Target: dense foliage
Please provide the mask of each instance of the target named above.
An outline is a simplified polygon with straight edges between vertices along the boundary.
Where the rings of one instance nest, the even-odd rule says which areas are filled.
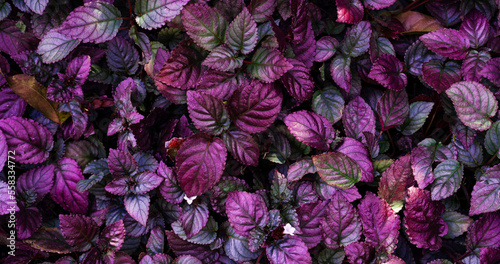
[[[500,123],[498,105],[500,94],[500,17],[498,0],[164,0],[93,1],[45,0],[0,0],[0,169],[0,224],[1,262],[6,263],[179,263],[288,263],[410,263],[496,263],[500,258]]]

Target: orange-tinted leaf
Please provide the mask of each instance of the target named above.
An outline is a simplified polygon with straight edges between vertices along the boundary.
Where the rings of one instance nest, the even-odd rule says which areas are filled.
[[[395,17],[402,23],[402,24],[406,30],[406,33],[413,32],[429,32],[437,30],[444,27],[434,18],[414,11],[409,11],[400,14]]]

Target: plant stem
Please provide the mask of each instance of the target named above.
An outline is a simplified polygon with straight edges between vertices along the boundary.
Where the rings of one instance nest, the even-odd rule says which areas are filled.
[[[259,256],[255,264],[259,264],[259,263],[263,256],[265,252],[265,250],[263,250]]]
[[[434,111],[433,115],[432,116],[429,124],[425,132],[424,131],[424,136],[427,135],[430,128],[436,115],[437,111]]]

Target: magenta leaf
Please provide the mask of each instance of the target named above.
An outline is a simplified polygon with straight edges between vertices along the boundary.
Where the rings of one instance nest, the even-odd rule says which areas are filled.
[[[4,119],[9,117],[16,116],[21,117],[25,111],[27,104],[26,102],[9,88],[5,88],[0,91],[0,119]]]
[[[482,78],[481,74],[481,70],[485,68],[488,61],[492,58],[488,51],[481,51],[471,50],[467,55],[462,64],[460,73],[465,81],[472,81],[479,82]]]
[[[112,39],[115,37],[122,22],[121,13],[117,8],[110,4],[99,1],[94,2],[89,2],[82,6],[78,7],[71,12],[58,30],[58,32],[69,37],[85,42],[102,43]]]
[[[489,248],[483,248],[480,250],[481,254],[480,259],[480,263],[490,264],[494,264],[499,258],[500,260],[500,249],[488,247]]]
[[[281,109],[282,99],[282,95],[279,89],[275,88],[273,84],[264,84],[255,80],[248,84],[245,85],[234,93],[230,101],[229,106],[231,117],[235,124],[241,129],[250,133],[257,133],[265,130],[274,122]]]
[[[416,76],[422,76],[422,65],[426,62],[432,60],[438,60],[443,58],[441,56],[434,53],[427,48],[421,40],[417,40],[408,48],[405,54],[405,63],[409,73]]]
[[[404,135],[408,136],[413,134],[419,130],[425,123],[428,116],[432,110],[434,105],[434,102],[417,101],[410,104],[410,112],[409,117],[402,125],[397,128]]]
[[[230,122],[226,108],[222,101],[210,95],[194,91],[187,91],[187,101],[190,117],[197,128],[210,134],[218,135],[229,128]]]
[[[76,186],[79,181],[84,179],[82,172],[76,161],[66,157],[59,160],[56,165],[54,172],[55,172],[55,178],[54,185],[51,191],[51,198],[65,209],[73,213],[80,214],[86,214],[88,207],[88,191],[80,192],[77,190]]]
[[[64,35],[60,33],[54,28],[44,35],[43,36],[39,44],[37,49],[37,53],[40,54],[44,63],[53,63],[59,61],[63,59],[74,49],[80,44],[80,41]]]
[[[410,239],[410,242],[420,248],[424,248],[434,250],[441,248],[442,242],[441,236],[446,235],[448,228],[446,222],[441,218],[441,214],[445,212],[445,208],[441,202],[432,201],[430,192],[426,190],[422,190],[416,187],[410,187],[408,190],[408,196],[406,199],[405,222],[406,232]]]
[[[320,202],[308,203],[303,205],[297,209],[297,213],[299,222],[299,227],[303,234],[297,234],[298,237],[301,238],[308,248],[312,248],[319,244],[322,240],[322,236],[321,221],[326,213],[327,205],[327,201],[318,201]]]
[[[491,247],[496,248],[500,247],[500,237],[497,235],[500,229],[500,212],[485,213],[481,218],[473,223],[469,228],[467,234],[466,245],[470,250],[474,250],[478,248],[487,247]]]
[[[46,160],[49,156],[49,152],[53,147],[53,137],[47,128],[32,120],[19,117],[11,117],[0,120],[0,131],[2,131],[5,137],[9,151],[14,151],[16,162],[27,164],[31,164],[40,163]]]
[[[375,257],[375,248],[369,244],[364,242],[356,242],[346,246],[344,250],[347,258],[349,261],[349,263],[371,263],[374,261]]]
[[[207,50],[211,50],[221,44],[224,44],[227,25],[228,23],[222,15],[216,9],[203,4],[193,4],[185,6],[182,10],[182,22],[189,36],[193,39],[195,43]]]
[[[172,264],[202,264],[202,262],[200,260],[193,256],[187,255],[184,255],[177,257]]]
[[[159,187],[159,191],[163,198],[169,202],[176,204],[182,203],[185,194],[180,187],[177,181],[176,175],[173,171],[173,169],[167,166],[161,161],[157,170],[157,174],[164,178],[164,180]]]
[[[233,191],[228,194],[226,202],[226,212],[230,223],[236,233],[242,236],[248,236],[252,230],[259,228],[263,228],[267,225],[269,218],[268,210],[264,201],[260,195],[242,191]]]
[[[155,254],[162,253],[164,248],[165,239],[165,235],[164,230],[161,226],[157,226],[153,228],[152,228],[150,236],[146,245],[147,251],[148,253],[153,255]]]
[[[365,101],[362,97],[358,96],[353,99],[346,105],[344,113],[342,118],[343,120],[343,125],[347,136],[356,139],[363,138],[363,132],[367,132],[375,134],[375,118],[374,113],[370,106]]]
[[[18,239],[26,239],[30,237],[41,227],[42,223],[42,215],[37,207],[26,207],[20,203],[19,208],[20,210],[16,212],[16,223],[17,235],[16,233]]]
[[[136,161],[132,155],[126,151],[111,149],[110,148],[109,153],[108,162],[109,170],[114,177],[130,176],[138,171],[138,165]]]
[[[434,170],[435,179],[431,186],[431,197],[433,201],[441,200],[450,196],[456,192],[460,187],[462,181],[463,173],[463,165],[455,160],[446,160],[438,165]]]
[[[299,101],[303,101],[307,100],[311,97],[314,90],[314,84],[309,73],[310,69],[300,61],[293,59],[289,59],[289,61],[294,67],[286,73],[281,77],[283,83],[287,90],[293,97]]]
[[[342,117],[342,113],[344,110],[344,106],[345,102],[341,94],[337,89],[332,86],[327,86],[320,90],[318,90],[313,94],[312,105],[311,107],[313,111],[321,115],[333,124],[339,121]]]
[[[430,142],[430,144],[424,144],[421,142],[417,147],[412,150],[411,155],[411,165],[416,182],[417,181],[419,188],[424,188],[434,181],[435,177],[432,170],[432,166],[435,160],[439,160],[444,161],[452,156],[449,149],[440,143],[436,143],[434,139],[429,139],[424,142]]]
[[[481,131],[489,129],[492,123],[489,117],[495,115],[498,109],[498,104],[492,92],[487,88],[481,84],[476,82],[461,81],[454,84],[445,92],[453,102],[454,107],[461,121],[467,126],[473,129]]]
[[[358,0],[336,0],[337,10],[337,18],[336,22],[343,23],[354,24],[360,22],[364,15],[364,9],[362,3]]]
[[[258,23],[264,22],[268,20],[268,17],[272,15],[277,5],[277,1],[275,0],[251,0],[249,7],[249,10],[253,18]]]
[[[182,9],[188,2],[187,0],[139,0],[135,2],[135,7],[134,11],[136,15],[135,19],[138,25],[141,27],[149,30],[163,26],[166,22],[170,21],[176,17],[180,13]]]
[[[371,38],[370,39],[370,46],[369,50],[370,58],[372,62],[375,62],[378,57],[385,54],[392,55],[396,55],[394,47],[391,42],[387,38],[383,37],[379,37],[377,38],[372,34]]]
[[[470,147],[473,143],[476,136],[476,131],[466,126],[461,122],[457,122],[453,127],[452,125],[452,132],[455,137],[461,142],[466,149],[469,149]],[[486,134],[485,142],[485,146],[488,151],[488,131]],[[499,150],[494,150],[493,153],[489,153],[492,155]],[[489,131],[494,128],[493,124]]]
[[[421,36],[419,39],[423,42],[425,46],[439,55],[453,59],[457,60],[464,59],[470,46],[470,42],[463,32],[452,29],[444,28],[426,34]]]
[[[453,84],[460,81],[460,64],[453,61],[449,61],[445,63],[439,60],[431,60],[424,63],[422,67],[423,76],[423,80],[439,93],[446,91]]]
[[[123,219],[120,220],[108,225],[102,230],[100,234],[100,238],[98,244],[103,245],[107,248],[108,253],[111,251],[117,251],[121,248],[125,241],[125,230],[124,226]]]
[[[343,143],[337,149],[337,151],[343,153],[349,157],[357,163],[362,172],[361,176],[360,181],[367,182],[372,182],[374,179],[374,171],[372,162],[368,151],[362,143],[354,139],[345,136]]]
[[[476,10],[472,11],[465,16],[463,21],[460,27],[460,31],[468,38],[470,42],[470,46],[475,49],[476,49],[486,44],[489,39],[490,35],[490,28],[488,19],[480,12]]]
[[[250,13],[247,8],[243,8],[243,9],[229,26],[226,32],[226,42],[230,48],[243,54],[249,54],[255,47],[257,43],[258,34],[257,33],[257,25],[255,21]]]
[[[167,238],[168,243],[173,252],[178,256],[183,255],[192,255],[198,257],[196,258],[204,259],[208,257],[213,254],[213,252],[208,245],[197,245],[186,241],[181,238],[172,231],[165,231]]]
[[[378,195],[388,202],[389,204],[395,212],[399,212],[403,207],[404,202],[406,194],[407,188],[411,186],[414,181],[412,176],[412,172],[410,160],[410,154],[402,157],[397,160],[387,169],[383,173],[379,184]]]
[[[241,163],[245,165],[252,166],[257,166],[259,161],[259,149],[258,145],[251,135],[242,131],[234,130],[232,131],[228,131],[221,136],[223,140],[227,149],[236,160]]]
[[[476,215],[481,213],[494,212],[500,209],[500,175],[498,172],[498,165],[487,170],[485,174],[483,174],[479,181],[475,184],[471,194],[471,205],[469,215]]]
[[[143,62],[148,62],[151,60],[152,56],[152,50],[151,43],[148,37],[145,33],[136,31],[138,30],[136,26],[132,26],[129,31],[129,37],[133,39],[135,44],[139,47],[142,52],[143,58]],[[160,54],[160,56],[158,56],[158,61],[154,61],[160,63],[159,59],[162,59],[164,54]]]
[[[72,132],[70,133],[73,139],[78,139],[85,133],[88,123],[88,115],[82,111],[80,103],[75,99],[74,99],[67,103],[59,104],[59,111],[64,111],[70,113],[72,120]]]
[[[325,218],[321,220],[321,224],[323,232],[323,241],[328,248],[337,248],[348,245],[359,240],[361,233],[361,224],[358,218],[358,214],[354,207],[342,196],[336,196],[335,199],[330,200],[327,206]]]
[[[214,71],[206,71],[200,81],[199,87],[202,88],[202,91],[213,96],[222,100],[229,100],[232,95],[238,87],[242,85],[246,81],[241,74],[235,74],[226,72]]]
[[[229,258],[235,261],[246,261],[256,259],[259,255],[261,251],[254,252],[250,251],[247,238],[243,236],[238,235],[229,224],[226,231],[228,238],[224,245],[224,249]]]
[[[312,259],[305,244],[301,239],[289,236],[287,236],[277,241],[266,248],[266,254],[269,260],[273,264],[287,263],[294,264],[312,264]]]
[[[338,55],[334,57],[331,63],[330,68],[330,73],[332,78],[339,87],[343,89],[347,92],[349,92],[351,88],[352,75],[350,67],[351,61],[351,57],[342,54],[338,54]]]
[[[361,179],[361,171],[356,161],[344,154],[339,152],[331,152],[314,156],[313,157],[313,162],[316,169],[318,173],[325,182],[330,185],[334,185],[341,188],[346,189],[351,187]]]
[[[207,224],[209,217],[209,213],[208,208],[205,204],[201,204],[197,205],[193,204],[184,206],[179,219],[179,223],[182,230],[186,239],[191,239],[195,235],[199,233]],[[176,231],[176,234],[182,238],[183,236]]]
[[[335,38],[328,36],[324,36],[316,42],[316,51],[315,55],[314,60],[318,62],[323,62],[333,57],[333,56],[337,50],[340,44],[339,43]]]
[[[489,60],[484,68],[480,71],[480,75],[488,79],[496,85],[499,86],[500,84],[500,72],[499,74],[500,66],[500,58],[494,58]]]
[[[220,180],[226,162],[227,152],[223,142],[220,138],[210,138],[207,134],[200,133],[192,136],[185,141],[177,152],[176,160],[177,178],[181,188],[185,192],[188,197],[197,196],[202,194],[216,184]]]
[[[362,21],[352,26],[347,32],[346,36],[342,43],[342,53],[350,57],[357,57],[367,52],[369,48],[369,44],[372,31],[371,27],[369,22],[365,21]],[[340,0],[343,1],[360,1],[358,0]]]
[[[375,61],[368,76],[373,79],[385,87],[389,89],[398,91],[404,89],[407,84],[407,76],[402,72],[403,70],[404,64],[397,59],[394,55],[388,54],[383,54]]]
[[[208,56],[205,59],[202,64],[203,65],[215,70],[230,72],[232,72],[236,69],[242,67],[243,63],[243,57],[238,57],[237,51],[232,50],[229,46],[225,45],[220,45],[212,50]]]
[[[278,79],[294,67],[283,55],[282,53],[275,49],[259,48],[254,54],[249,64],[247,69],[250,75],[255,78],[259,79],[265,83],[269,83],[274,81]]]
[[[24,51],[33,50],[36,46],[38,42],[37,38],[32,34],[28,32],[24,33],[16,26],[16,22],[11,20],[5,19],[7,20],[0,21],[0,39],[2,40],[0,43],[0,51],[4,52],[12,56],[20,53]]]
[[[377,113],[378,113],[382,131],[401,125],[406,121],[410,113],[410,109],[408,100],[408,96],[405,90],[397,91],[387,90],[380,99],[377,104]]]
[[[51,165],[45,165],[31,169],[24,173],[19,176],[16,183],[16,191],[20,194],[25,193],[31,190],[36,193],[36,199],[35,203],[40,202],[51,190],[54,183],[54,165],[50,164]]]
[[[329,145],[333,140],[334,135],[332,126],[330,122],[325,118],[313,112],[305,111],[300,111],[291,114],[285,117],[284,121],[290,132],[301,142],[312,147],[314,147],[320,150],[329,150]]]
[[[363,2],[366,8],[373,10],[379,10],[390,6],[396,2],[396,0],[363,0]]]
[[[0,169],[2,169],[3,171],[4,166],[7,161],[8,157],[8,147],[7,143],[6,138],[2,131],[0,129]]]
[[[425,5],[430,14],[445,26],[448,27],[452,26],[458,23],[462,20],[463,16],[460,9],[460,3],[454,3],[452,2],[445,4],[436,0],[435,2],[429,2]]]
[[[149,214],[150,198],[149,194],[129,194],[124,197],[124,202],[125,208],[129,215],[133,218],[143,226],[146,226],[148,219]]]
[[[70,245],[74,246],[77,251],[86,251],[90,249],[97,239],[99,228],[92,218],[84,215],[59,215],[60,224],[61,230],[66,240]]]
[[[10,186],[5,182],[4,181],[0,181],[0,215],[3,215],[10,214],[12,210],[16,211],[20,211],[19,210],[18,204],[11,201],[15,199],[14,192],[10,191]]]
[[[138,70],[139,66],[139,55],[135,47],[123,38],[118,36],[107,42],[108,47],[106,55],[107,63],[110,69],[115,72],[127,75],[132,75]]]

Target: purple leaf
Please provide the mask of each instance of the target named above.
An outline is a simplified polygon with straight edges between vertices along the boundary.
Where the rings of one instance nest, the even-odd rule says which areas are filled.
[[[361,233],[361,224],[358,218],[358,214],[352,204],[350,204],[345,198],[338,196],[328,202],[325,218],[321,220],[321,223],[323,231],[323,241],[328,248],[337,248],[348,245],[359,240]]]
[[[489,39],[490,28],[488,20],[482,13],[476,10],[472,11],[465,16],[463,21],[460,27],[460,31],[468,38],[470,42],[470,46],[475,49],[480,47],[486,44]]]
[[[488,247],[489,248],[482,248],[480,252],[481,252],[480,263],[489,264],[495,264],[500,258],[500,249]]]
[[[315,55],[314,60],[318,62],[322,62],[326,61],[332,57],[336,52],[340,44],[339,43],[335,38],[328,36],[324,36],[316,42],[316,51]]]
[[[372,193],[368,192],[359,204],[358,209],[363,227],[363,233],[366,237],[365,242],[377,248],[382,248],[389,253],[391,253],[395,250],[399,233],[400,222],[399,217],[385,200]]]
[[[439,60],[443,57],[434,53],[427,48],[421,40],[417,40],[408,48],[405,54],[405,63],[409,73],[416,76],[422,76],[422,65],[426,62],[432,60]]]
[[[11,212],[11,210],[18,211],[19,211],[19,207],[18,207],[17,203],[16,203],[12,201],[16,199],[15,198],[14,194],[16,193],[12,191],[7,183],[3,181],[0,181],[0,215],[4,215],[12,213]]]
[[[373,33],[370,39],[370,49],[369,47],[370,60],[374,63],[376,59],[382,55],[386,54],[391,55],[396,55],[395,50],[391,42],[387,38],[383,37],[381,37],[375,38],[374,34]]]
[[[231,20],[236,17],[239,13],[245,6],[245,4],[243,0],[238,0],[234,1],[230,0],[221,0],[215,4],[215,6],[218,10],[226,19]]]
[[[424,63],[422,67],[423,76],[423,80],[439,93],[446,91],[451,85],[459,81],[460,81],[460,64],[453,61],[449,61],[445,63],[439,60],[431,60]]]
[[[481,218],[473,223],[469,228],[467,235],[466,244],[468,248],[472,251],[478,248],[487,247],[491,247],[496,248],[500,247],[500,238],[497,234],[499,233],[500,229],[500,212],[485,213]]]
[[[249,10],[252,16],[258,24],[259,23],[264,22],[268,20],[268,17],[272,15],[277,5],[277,1],[275,0],[251,0],[249,7]]]
[[[109,170],[114,177],[130,176],[138,171],[138,165],[136,161],[131,154],[125,151],[120,150],[110,149],[109,152],[108,162]]]
[[[129,194],[124,197],[124,202],[125,208],[129,215],[143,226],[146,227],[146,222],[147,224],[149,214],[150,198],[149,194]]]
[[[408,100],[408,96],[405,90],[397,91],[390,90],[386,90],[383,95],[380,99],[377,104],[377,113],[378,113],[381,126],[381,130],[384,131],[397,126],[402,125],[409,115],[410,109]]]
[[[431,139],[432,144],[428,146],[421,143],[417,147],[412,150],[411,155],[411,165],[415,179],[417,182],[419,187],[423,189],[424,188],[434,181],[435,177],[432,170],[432,165],[436,159],[446,160],[448,158],[446,154],[450,151],[440,143],[436,144],[435,140]]]
[[[9,155],[8,154],[8,147],[7,143],[6,138],[2,131],[0,129],[0,169],[2,169],[3,171],[4,166],[7,161]],[[18,180],[18,182],[20,178],[19,176]]]
[[[439,55],[453,59],[457,60],[464,59],[467,53],[470,46],[470,42],[466,36],[462,32],[453,29],[443,28],[426,34],[421,36],[419,39],[423,42],[425,46]]]
[[[243,8],[243,9],[229,26],[226,32],[226,41],[229,47],[235,51],[239,51],[243,54],[249,54],[255,47],[257,43],[258,38],[257,29],[257,25],[255,21],[250,13],[247,8]]]
[[[306,65],[306,67],[312,67],[314,59],[316,47],[315,35],[313,30],[311,21],[307,21],[306,25],[305,34],[306,34],[303,39],[300,39],[301,42],[293,46],[293,52],[295,55],[295,59],[300,61]],[[307,19],[306,10],[302,11],[304,19]]]
[[[236,233],[242,236],[248,236],[253,229],[257,228],[264,228],[268,222],[269,218],[268,211],[265,203],[261,196],[243,191],[233,191],[228,194],[226,202],[226,212],[230,223]]]
[[[372,30],[369,21],[362,21],[352,26],[347,32],[346,36],[342,43],[342,53],[347,56],[352,57],[357,57],[363,54],[368,51],[369,47],[370,38],[372,33]],[[340,0],[343,1],[352,1],[356,2],[360,0]]]
[[[127,41],[123,37],[118,36],[107,42],[108,48],[106,54],[107,64],[110,69],[115,72],[127,75],[132,75],[138,70],[139,66],[139,55],[136,49]]]
[[[132,185],[131,188],[132,193],[139,194],[144,194],[154,189],[160,185],[163,181],[163,177],[158,176],[156,173],[149,171],[143,171],[134,176],[132,180],[135,185]]]
[[[320,201],[318,202],[305,204],[298,208],[297,207],[297,212],[299,223],[299,227],[303,234],[296,234],[305,243],[308,248],[313,248],[317,245],[322,241],[322,237],[321,220],[323,220],[327,207],[326,208],[327,202],[325,201]]]
[[[363,0],[365,7],[372,10],[379,10],[390,6],[396,2],[396,0]]]
[[[16,190],[18,194],[22,194],[31,190],[35,191],[36,195],[36,199],[35,203],[40,202],[50,191],[54,183],[54,165],[50,164],[51,165],[44,165],[30,170],[24,173],[18,177],[16,184]]]
[[[1,20],[5,19],[9,15],[12,10],[12,9],[11,5],[7,2],[3,2],[0,6],[0,20]]]
[[[431,198],[435,201],[444,199],[450,196],[456,192],[460,187],[462,181],[463,173],[463,165],[455,160],[446,160],[438,165],[434,170],[435,179],[431,186]]]
[[[233,191],[239,190],[240,191],[245,191],[249,189],[249,187],[244,180],[234,177],[230,176],[226,176],[221,179],[211,190],[211,202],[213,210],[222,215],[225,215],[226,209],[225,207],[226,205],[227,194]]]
[[[188,0],[162,0],[158,1],[154,0],[139,0],[135,2],[135,7],[134,11],[136,15],[135,19],[138,25],[143,28],[149,30],[163,26],[167,22],[172,20],[180,13],[182,9],[188,2]]]
[[[169,202],[176,204],[182,203],[185,194],[180,187],[178,183],[174,172],[172,168],[168,167],[161,161],[156,173],[164,178],[164,180],[160,186],[159,191],[163,198]]]
[[[369,105],[365,101],[362,97],[358,96],[353,99],[346,105],[345,110],[343,116],[343,123],[346,135],[351,138],[358,139],[363,137],[363,132],[369,132],[375,135],[375,117],[373,111]]]
[[[234,130],[232,131],[228,131],[221,136],[223,140],[227,149],[236,160],[244,165],[251,166],[257,166],[259,161],[259,149],[258,145],[252,137],[251,135],[242,131]]]
[[[178,257],[177,257],[174,262],[171,263],[175,264],[202,264],[202,262],[195,257],[188,255],[183,255]]]
[[[142,152],[138,152],[133,155],[133,156],[136,161],[137,161],[138,165],[138,171],[141,172],[145,171],[149,171],[153,172],[157,170],[159,165],[158,161],[151,155],[147,153]]]
[[[88,123],[88,115],[82,111],[80,103],[75,99],[74,99],[67,103],[59,104],[59,111],[64,111],[70,113],[72,118],[72,130],[71,134],[74,139],[79,139],[86,131]]]
[[[462,76],[465,81],[472,81],[479,82],[482,77],[480,71],[486,67],[487,63],[491,58],[491,56],[488,51],[481,51],[471,50],[467,55],[462,64],[460,72]]]
[[[309,146],[314,147],[320,150],[329,150],[329,144],[333,142],[334,132],[331,123],[324,117],[313,112],[303,110],[290,114],[283,119],[287,127],[292,134],[296,138],[301,142]]]
[[[448,231],[444,238],[455,238],[461,235],[467,231],[468,227],[472,224],[473,220],[469,217],[467,216],[454,211],[447,211],[441,216],[448,226]]]
[[[10,88],[5,88],[0,91],[0,119],[3,119],[15,116],[21,117],[25,111],[27,104],[25,100],[20,97]]]
[[[208,56],[205,59],[202,64],[203,65],[215,70],[230,72],[232,72],[236,69],[242,67],[243,63],[243,57],[238,57],[237,51],[232,50],[229,46],[225,45],[220,45],[212,50]]]
[[[165,240],[165,236],[164,229],[160,226],[155,226],[151,231],[151,233],[147,243],[146,246],[148,254],[155,255],[163,252]]]
[[[182,10],[182,22],[188,34],[195,43],[207,50],[211,50],[224,42],[226,32],[227,22],[223,16],[216,9],[204,4],[192,4],[185,6]]]
[[[200,259],[204,259],[215,253],[206,245],[197,245],[186,241],[181,238],[172,231],[165,231],[167,238],[168,243],[173,252],[178,256],[183,255],[191,255],[195,256]]]
[[[129,31],[129,37],[133,39],[135,44],[139,47],[142,52],[143,58],[143,62],[149,62],[152,58],[152,50],[151,43],[148,37],[145,33],[141,32],[137,32],[137,28],[136,26],[132,26]],[[161,58],[162,58],[164,54],[160,54],[160,56],[158,56],[158,63]]]
[[[270,83],[278,79],[295,66],[288,61],[281,52],[275,49],[259,48],[252,57],[251,61],[248,66],[247,70],[251,76],[262,81],[266,83]]]
[[[498,121],[494,123],[493,123],[489,130],[486,133],[484,141],[484,145],[487,151],[490,155],[497,155],[499,154],[500,146],[500,122]],[[463,145],[467,148],[469,148],[473,141],[475,136],[476,135],[474,130],[468,129],[469,133],[470,133],[472,138],[469,145]],[[463,142],[461,138],[460,140],[462,142]]]
[[[246,261],[256,259],[259,255],[261,251],[254,252],[250,251],[247,238],[239,235],[235,233],[233,228],[229,224],[226,231],[228,238],[224,245],[224,249],[226,253],[232,260],[237,261]]]
[[[188,205],[184,206],[179,219],[180,225],[185,233],[186,238],[189,239],[193,237],[194,235],[198,234],[207,223],[209,216],[208,208],[205,204],[193,205]]]
[[[244,83],[245,79],[243,79],[241,74],[234,74],[225,72],[215,71],[207,71],[205,73],[200,81],[200,86],[202,91],[213,96],[222,100],[229,100],[235,90]]]
[[[315,112],[321,115],[333,124],[339,121],[342,117],[342,112],[344,111],[344,107],[345,101],[341,94],[337,89],[332,86],[327,86],[320,90],[317,90],[313,95],[312,104],[311,109]]]
[[[196,91],[187,91],[187,102],[189,115],[195,126],[202,131],[216,135],[221,133],[229,128],[230,124],[228,113],[224,104],[222,101],[208,94],[201,93]]]
[[[254,79],[250,84],[245,85],[234,93],[230,101],[229,106],[231,117],[234,122],[240,129],[250,133],[257,133],[265,130],[274,122],[281,109],[282,99],[281,89],[277,89],[271,84],[264,84]]]
[[[133,79],[129,77],[121,82],[116,88],[113,96],[114,100],[115,107],[120,116],[124,119],[130,124],[134,124],[139,122],[143,117],[143,116],[139,114],[135,108],[132,103],[131,98],[133,91],[137,89],[137,84]]]
[[[44,63],[53,63],[59,61],[63,59],[74,49],[80,44],[80,41],[64,35],[60,33],[54,28],[43,35],[41,40],[36,51],[39,55],[40,54]]]
[[[200,133],[192,136],[185,141],[177,152],[176,160],[177,178],[181,188],[185,192],[188,197],[197,196],[202,194],[216,184],[220,180],[226,161],[227,155],[227,151],[222,140],[216,137],[212,138],[205,134]]]
[[[90,217],[83,215],[59,215],[60,224],[61,230],[67,242],[71,245],[75,247],[77,251],[85,251],[89,250],[96,241],[97,236],[99,228],[95,222]]]
[[[54,227],[47,227],[43,226],[36,231],[30,238],[23,241],[31,246],[30,251],[33,248],[42,250],[46,252],[50,252],[54,253],[63,254],[69,253],[74,251],[73,247],[66,242],[61,232],[60,233],[60,228]]]
[[[500,86],[500,72],[499,74],[500,68],[500,58],[494,58],[489,60],[484,68],[480,71],[480,75],[488,79],[495,84],[495,85]]]
[[[442,242],[441,236],[443,236],[447,233],[448,229],[446,222],[441,218],[441,214],[445,211],[445,208],[441,202],[432,201],[430,192],[426,190],[422,190],[416,187],[410,187],[408,190],[408,197],[406,198],[405,223],[406,231],[411,243],[415,245],[419,248],[424,248],[432,250],[437,250],[441,248]]]
[[[305,244],[301,239],[288,236],[277,241],[273,244],[266,248],[266,254],[269,261],[273,264],[289,263],[292,264],[312,264],[312,259]]]
[[[14,151],[15,153],[16,162],[27,164],[31,164],[40,163],[46,160],[49,156],[49,152],[53,147],[53,137],[47,128],[32,120],[18,117],[11,117],[0,120],[0,131],[2,131],[5,136],[6,141],[10,151]]]
[[[473,143],[476,136],[476,131],[466,126],[461,122],[457,122],[456,124],[452,126],[452,132],[455,137],[461,142],[466,149],[469,149],[470,147]],[[488,132],[485,141],[485,146],[488,150],[487,137],[488,139]],[[489,153],[492,155],[495,153]]]
[[[351,61],[351,57],[342,54],[338,54],[338,55],[334,57],[331,63],[330,68],[330,73],[332,78],[338,86],[348,92],[350,91],[351,85],[352,76],[350,67]]]
[[[375,251],[374,247],[367,243],[363,242],[355,242],[345,247],[345,252],[346,256],[349,261],[349,263],[354,263],[358,264],[365,263],[371,263],[374,261],[375,257]]]
[[[356,162],[351,158],[344,154],[339,152],[330,152],[323,154],[313,156],[313,162],[316,169],[318,173],[325,182],[330,185],[334,185],[341,188],[346,189],[351,187],[360,180],[361,176],[361,171],[359,167]]]
[[[496,113],[498,108],[498,104],[492,92],[487,88],[481,84],[476,82],[461,81],[454,84],[445,92],[453,102],[454,107],[461,121],[467,126],[473,129],[481,131],[488,130],[492,123],[489,117],[494,116]]]
[[[362,3],[358,0],[336,0],[337,10],[337,18],[336,22],[340,23],[344,23],[353,24],[360,22],[364,15],[364,9]]]
[[[404,135],[408,136],[413,134],[416,132],[424,125],[429,114],[432,111],[434,104],[433,102],[417,101],[410,104],[410,111],[409,118],[397,129]]]
[[[372,162],[370,158],[368,151],[363,144],[356,140],[348,137],[345,137],[342,145],[337,148],[337,151],[345,154],[352,159],[357,163],[362,172],[361,176],[360,181],[367,182],[372,182],[374,179],[374,171]]]
[[[497,170],[498,168],[498,164],[485,172],[479,181],[477,181],[472,191],[471,196],[471,205],[469,215],[476,215],[481,213],[494,212],[500,209],[500,175]]]
[[[460,11],[460,3],[452,3],[452,2],[445,4],[444,4],[437,1],[433,2],[429,2],[425,5],[430,14],[445,26],[448,27],[452,26],[460,22],[463,16]]]
[[[88,207],[88,191],[82,192],[77,191],[76,185],[79,181],[85,179],[76,161],[70,158],[62,158],[57,163],[54,171],[55,173],[55,178],[54,185],[51,191],[51,198],[65,209],[73,213],[82,214],[86,214]]]
[[[39,14],[39,15],[43,14],[43,12],[47,6],[47,4],[50,2],[47,0],[24,0],[25,4],[35,13]]]
[[[20,53],[24,51],[33,50],[37,45],[38,41],[36,37],[32,34],[28,32],[24,33],[17,27],[15,21],[8,20],[0,21],[0,51],[4,52],[12,56]]]
[[[404,64],[397,59],[394,55],[388,54],[383,54],[375,61],[368,76],[376,81],[385,87],[389,89],[398,91],[404,89],[407,84],[407,76],[403,72]]]
[[[283,84],[287,90],[293,97],[299,101],[303,101],[308,100],[312,96],[314,89],[314,84],[312,80],[309,72],[309,68],[300,61],[293,59],[289,59],[289,61],[294,67],[286,73],[281,77]]]
[[[410,160],[410,155],[407,155],[400,158],[393,163],[389,168],[384,171],[380,180],[378,191],[378,195],[388,202],[389,204],[395,212],[399,212],[403,206],[406,194],[407,188],[411,186],[414,181],[412,176],[412,172]]]
[[[100,234],[100,238],[98,242],[99,245],[103,245],[107,248],[108,254],[111,250],[112,252],[120,250],[125,241],[125,231],[124,224],[122,219],[108,225],[102,230]]]
[[[16,214],[16,225],[17,235],[16,233],[18,239],[26,239],[30,237],[39,229],[42,224],[42,215],[36,207],[30,207],[26,208],[24,205],[20,205],[19,210]]]

